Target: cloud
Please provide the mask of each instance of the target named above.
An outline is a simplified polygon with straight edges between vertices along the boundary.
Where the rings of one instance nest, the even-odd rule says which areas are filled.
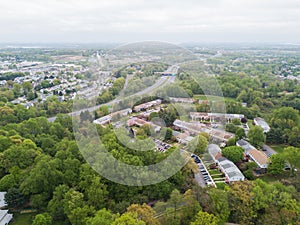
[[[5,42],[9,41],[28,42],[57,42],[62,41],[67,42],[94,41],[132,41],[149,39],[179,41],[254,41],[298,41],[300,22],[300,2],[296,0],[281,1],[277,0],[246,0],[188,0],[184,1],[178,0],[154,0],[150,1],[142,0],[125,0],[121,1],[113,0],[106,1],[92,0],[57,0],[47,1],[31,0],[25,1],[13,0],[1,2],[0,15],[0,41]]]

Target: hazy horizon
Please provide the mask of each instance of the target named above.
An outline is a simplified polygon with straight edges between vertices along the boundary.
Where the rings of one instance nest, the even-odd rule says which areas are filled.
[[[300,2],[296,0],[279,1],[279,0],[252,1],[238,0],[240,1],[228,0],[196,1],[197,0],[178,1],[164,0],[166,1],[126,0],[122,1],[112,0],[108,1],[82,0],[70,0],[41,2],[36,0],[22,1],[13,0],[2,2],[0,10],[0,23],[2,28],[0,32],[0,43],[123,43],[147,40],[153,40],[166,41],[174,43],[197,43],[201,42],[208,43],[299,43],[300,28]]]

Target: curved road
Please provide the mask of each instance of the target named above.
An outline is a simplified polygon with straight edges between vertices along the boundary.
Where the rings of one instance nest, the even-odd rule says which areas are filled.
[[[132,95],[125,97],[127,98],[140,95],[143,95],[147,93],[149,94],[150,93],[156,89],[160,87],[162,87],[171,82],[174,82],[175,78],[175,76],[169,77],[170,76],[165,76],[163,77],[162,77],[153,85],[143,90]],[[119,97],[107,103],[97,105],[87,108],[77,111],[66,114],[72,116],[76,116],[80,115],[81,112],[86,111],[92,112],[104,105],[107,105],[117,103],[123,100]],[[56,116],[54,117],[48,118],[49,123],[50,122],[54,122],[56,118]]]

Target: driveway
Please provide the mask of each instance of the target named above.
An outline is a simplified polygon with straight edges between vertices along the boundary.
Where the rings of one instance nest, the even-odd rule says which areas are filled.
[[[277,154],[277,152],[269,146],[265,144],[264,143],[263,148],[265,151],[264,151],[267,156],[269,157],[274,154]]]

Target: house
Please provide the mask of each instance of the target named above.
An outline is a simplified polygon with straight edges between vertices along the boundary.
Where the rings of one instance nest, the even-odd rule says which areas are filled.
[[[98,124],[103,126],[112,122],[114,116],[119,116],[123,117],[128,115],[131,114],[132,111],[131,108],[129,108],[119,111],[114,112],[108,115],[97,119],[93,121],[93,123]]]
[[[217,162],[218,164],[218,159],[222,157],[222,155],[221,150],[219,146],[215,144],[209,144],[207,148],[208,152],[216,164]]]
[[[113,116],[111,117],[118,115],[122,117],[126,116],[132,113],[132,109],[130,108],[129,108],[115,112],[111,113],[110,116]]]
[[[8,213],[8,210],[0,210],[0,225],[5,225],[10,224],[8,223],[12,220],[13,216],[13,215]]]
[[[217,160],[220,162],[218,164],[220,169],[224,174],[226,178],[226,181],[231,182],[240,181],[244,181],[245,179],[244,175],[242,173],[235,164],[231,161],[223,157]]]
[[[270,127],[265,120],[259,117],[253,119],[255,120],[253,121],[255,125],[259,126],[263,129],[264,133],[268,133],[270,131]]]
[[[132,117],[134,118],[130,118],[127,122],[127,125],[131,127],[132,126],[136,126],[140,127],[147,124],[152,126],[153,127],[155,132],[159,132],[161,130],[161,126],[159,126],[151,122],[146,121],[142,119],[136,118],[138,117]]]
[[[225,176],[226,177],[226,181],[230,182],[239,181],[243,181],[245,178],[241,171],[238,168],[233,162],[222,156],[222,154],[221,150],[219,146],[214,144],[210,144],[208,147],[208,151],[210,155],[219,168]]]
[[[185,133],[179,133],[175,136],[177,141],[178,141],[178,143],[186,145],[187,144],[194,139],[193,138],[193,137],[190,136],[189,133],[183,132]]]
[[[265,153],[263,153],[263,152],[256,149],[251,149],[253,150],[248,151],[248,155],[250,156],[251,160],[252,160],[258,165],[260,169],[266,169],[268,166],[269,160]]]
[[[132,109],[136,112],[139,112],[147,109],[161,104],[163,102],[159,99],[157,100],[156,100],[142,104],[136,106]]]
[[[236,143],[236,145],[244,149],[244,151],[247,155],[248,151],[249,151],[253,149],[257,149],[248,142],[244,140],[238,140]]]
[[[197,135],[202,132],[208,133],[212,139],[213,139],[219,142],[224,142],[226,143],[230,138],[234,137],[234,134],[220,130],[216,129],[214,129],[205,124],[198,122],[188,122],[182,121],[177,119],[177,120],[174,121],[174,126],[182,130],[182,131],[186,131],[190,133],[192,135]]]
[[[103,125],[102,126],[110,123],[112,119],[113,118],[109,115],[102,117],[97,119],[92,122],[99,125]]]
[[[171,97],[169,98],[171,102],[179,103],[183,103],[192,104],[196,101],[195,100],[191,98],[175,98]]]
[[[251,144],[244,140],[241,140],[237,141],[236,145],[242,147],[244,150],[244,154],[250,157],[250,159],[256,163],[260,169],[264,170],[265,169],[268,167],[269,160],[267,156],[264,152],[258,150],[253,146]]]

